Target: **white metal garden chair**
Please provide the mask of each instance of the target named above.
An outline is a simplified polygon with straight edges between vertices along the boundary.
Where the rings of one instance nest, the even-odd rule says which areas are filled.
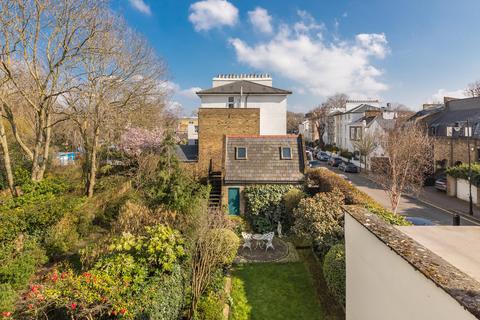
[[[266,242],[266,250],[267,252],[268,248],[272,248],[272,250],[276,250],[275,249],[273,245],[274,232],[270,232],[266,234],[264,234],[264,239]]]
[[[252,239],[252,234],[246,233],[247,232],[242,232],[242,237],[244,240],[244,244],[243,242],[242,248],[249,248],[251,251]]]

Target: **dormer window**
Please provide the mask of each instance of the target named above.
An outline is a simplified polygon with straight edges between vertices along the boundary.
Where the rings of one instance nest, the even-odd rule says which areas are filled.
[[[281,147],[281,159],[285,160],[289,160],[292,159],[292,152],[290,147]]]
[[[228,108],[234,108],[234,97],[228,97]]]
[[[247,148],[245,147],[236,147],[235,150],[236,159],[239,160],[243,160],[247,159]]]

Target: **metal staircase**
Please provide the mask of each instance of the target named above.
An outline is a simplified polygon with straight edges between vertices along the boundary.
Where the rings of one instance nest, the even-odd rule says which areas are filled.
[[[209,173],[208,182],[211,186],[211,188],[208,205],[209,203],[209,208],[220,208],[221,206],[222,194],[222,172],[220,171],[213,171]]]

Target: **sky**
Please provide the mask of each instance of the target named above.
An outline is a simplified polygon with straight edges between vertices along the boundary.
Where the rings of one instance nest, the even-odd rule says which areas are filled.
[[[185,115],[191,114],[201,103],[194,91],[211,87],[212,76],[224,73],[268,73],[273,76],[273,86],[294,91],[288,99],[288,111],[306,112],[336,93],[346,93],[351,99],[377,98],[384,102],[401,103],[417,111],[423,103],[443,100],[443,96],[462,97],[464,89],[468,84],[480,79],[480,0],[404,0],[400,1],[370,0],[266,0],[209,0],[195,1],[173,0],[117,0],[112,3],[113,9],[123,15],[130,27],[146,37],[159,56],[165,61],[168,68],[168,86],[173,90],[172,105],[181,106]]]

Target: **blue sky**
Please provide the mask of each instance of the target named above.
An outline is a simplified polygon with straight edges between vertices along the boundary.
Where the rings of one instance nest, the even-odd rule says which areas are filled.
[[[400,1],[370,0],[341,1],[321,0],[298,1],[286,0],[212,0],[194,1],[172,0],[117,0],[112,7],[124,16],[130,26],[145,36],[157,52],[167,63],[171,88],[175,91],[172,100],[182,105],[186,115],[199,106],[199,99],[193,94],[196,89],[211,87],[211,77],[220,73],[249,73],[260,72],[273,74],[274,86],[294,91],[288,102],[289,110],[304,112],[319,104],[329,95],[343,91],[353,98],[379,98],[383,101],[402,103],[416,110],[422,103],[440,99],[445,95],[460,96],[467,84],[480,79],[480,0],[404,0]]]

